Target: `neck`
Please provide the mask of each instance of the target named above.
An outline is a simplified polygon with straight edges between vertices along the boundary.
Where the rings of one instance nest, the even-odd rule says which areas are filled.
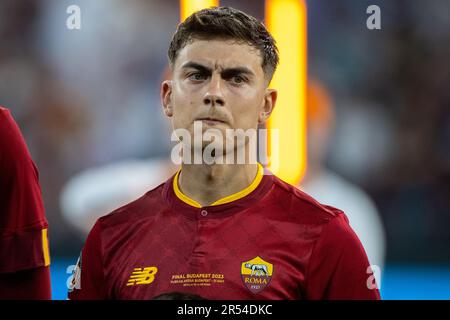
[[[246,188],[252,183],[256,176],[258,168],[257,164],[215,164],[211,165],[201,164],[183,164],[179,177],[178,184],[181,192],[190,198],[196,201],[202,206],[207,206],[222,198],[238,192]]]

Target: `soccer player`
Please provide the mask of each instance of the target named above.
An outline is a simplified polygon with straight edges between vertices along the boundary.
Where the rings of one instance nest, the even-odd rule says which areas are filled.
[[[380,299],[379,291],[371,281],[369,263],[361,243],[351,228],[344,213],[338,209],[321,204],[303,192],[265,171],[260,164],[249,161],[249,140],[236,146],[245,150],[245,162],[232,164],[183,162],[179,171],[172,177],[137,200],[97,220],[88,237],[75,269],[69,299],[149,299],[168,292],[183,292],[200,296],[206,299]],[[187,131],[195,140],[195,126],[200,123],[202,132],[215,129],[215,133],[230,130],[255,130],[267,120],[275,105],[278,91],[267,88],[278,63],[278,54],[274,40],[262,23],[241,11],[227,7],[216,7],[196,12],[179,25],[170,45],[168,55],[173,74],[172,80],[162,82],[161,95],[165,114],[172,119],[172,124],[176,132]],[[183,138],[183,157],[198,153],[198,148],[190,146]],[[208,148],[202,143],[201,153]]]
[[[9,111],[5,108],[0,107],[0,299],[51,299],[50,274],[49,267],[50,263],[47,234],[48,225],[45,215],[38,178],[38,171],[32,160],[18,126],[14,121]]]

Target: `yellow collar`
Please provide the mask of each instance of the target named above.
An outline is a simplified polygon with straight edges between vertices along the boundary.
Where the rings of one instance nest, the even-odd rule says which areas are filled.
[[[244,189],[240,191],[220,199],[216,201],[208,206],[213,206],[228,203],[239,199],[244,197],[250,193],[257,188],[263,177],[263,168],[261,164],[257,162],[258,168],[257,173],[255,178],[249,186]],[[178,183],[178,177],[181,169],[177,171],[173,180],[173,188],[176,195],[180,200],[194,207],[201,208],[202,206],[196,201],[183,194],[179,188]]]

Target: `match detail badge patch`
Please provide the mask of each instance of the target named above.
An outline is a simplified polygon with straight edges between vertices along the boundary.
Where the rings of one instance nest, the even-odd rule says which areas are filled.
[[[258,256],[251,260],[243,262],[241,265],[241,276],[244,284],[252,293],[256,294],[260,292],[266,288],[270,282],[273,274],[273,265],[265,260]]]

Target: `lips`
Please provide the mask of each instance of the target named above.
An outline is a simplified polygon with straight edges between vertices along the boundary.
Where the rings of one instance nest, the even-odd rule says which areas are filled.
[[[199,118],[195,120],[200,121],[210,122],[215,123],[213,122],[223,123],[225,124],[226,122],[222,120],[216,118],[208,117],[202,117],[204,118]]]

